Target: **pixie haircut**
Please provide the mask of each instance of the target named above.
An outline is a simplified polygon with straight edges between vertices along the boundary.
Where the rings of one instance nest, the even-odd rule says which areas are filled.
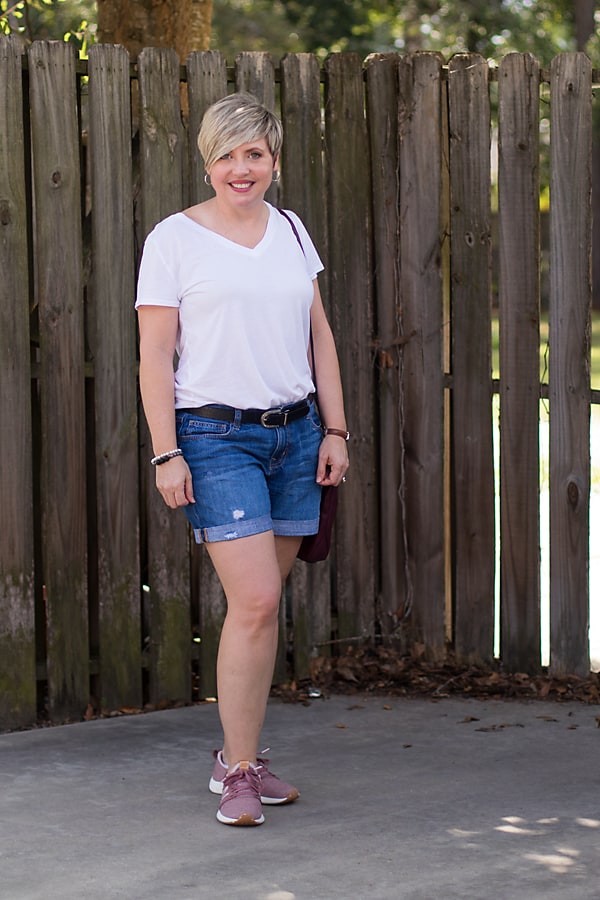
[[[241,145],[264,138],[273,158],[277,157],[281,148],[283,134],[280,120],[252,95],[245,92],[237,92],[226,96],[210,106],[204,115],[198,136],[198,147],[203,158],[206,170],[210,169],[221,156]]]

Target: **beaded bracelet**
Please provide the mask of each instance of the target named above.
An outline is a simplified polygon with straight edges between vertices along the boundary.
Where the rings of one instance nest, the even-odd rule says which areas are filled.
[[[171,459],[183,455],[183,451],[178,448],[153,457],[151,460],[151,465],[155,466],[164,464]]]

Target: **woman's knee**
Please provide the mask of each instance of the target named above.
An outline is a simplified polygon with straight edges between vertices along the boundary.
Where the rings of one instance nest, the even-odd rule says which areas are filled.
[[[263,588],[250,592],[243,597],[231,598],[228,603],[228,616],[246,628],[257,629],[272,627],[278,621],[281,596],[281,590]]]

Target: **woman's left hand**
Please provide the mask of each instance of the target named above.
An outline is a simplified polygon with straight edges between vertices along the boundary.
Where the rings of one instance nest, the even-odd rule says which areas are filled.
[[[347,443],[343,438],[336,435],[326,435],[320,445],[316,481],[322,486],[338,486],[344,479],[349,466]]]

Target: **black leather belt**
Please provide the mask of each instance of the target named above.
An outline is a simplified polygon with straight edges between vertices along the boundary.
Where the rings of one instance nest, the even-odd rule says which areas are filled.
[[[177,409],[176,412],[228,422],[233,422],[238,412],[240,413],[240,423],[245,424],[259,424],[267,428],[273,428],[283,426],[307,415],[310,409],[308,400],[302,400],[292,405],[264,410],[256,409],[237,410],[232,407],[215,406],[207,405],[201,407]]]

